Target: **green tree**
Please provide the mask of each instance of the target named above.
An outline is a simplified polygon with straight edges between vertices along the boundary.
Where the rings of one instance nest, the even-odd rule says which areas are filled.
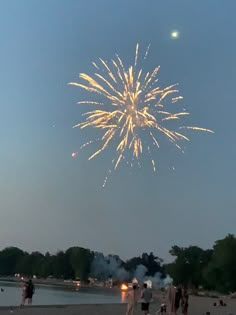
[[[51,261],[52,259],[52,275],[56,278],[73,279],[74,277],[74,272],[70,262],[70,259],[67,254],[62,251],[59,251],[56,255],[52,256]]]
[[[213,253],[211,261],[208,266],[205,270],[204,274],[206,282],[207,287],[223,292],[236,291],[236,280],[235,276],[236,272],[236,237],[233,235],[229,235],[221,240],[216,241],[213,249]]]
[[[126,261],[125,265],[125,269],[131,272],[134,272],[139,265],[142,265],[146,267],[148,271],[147,270],[147,275],[152,276],[154,276],[157,272],[161,273],[164,278],[165,274],[164,268],[162,264],[163,260],[156,256],[151,252],[150,254],[146,253],[143,253],[141,256],[132,258]]]
[[[31,277],[34,275],[36,275],[38,277],[42,277],[42,267],[45,262],[45,256],[39,252],[33,252],[30,254],[26,253],[16,261],[16,265],[17,273],[20,273],[27,276]]]
[[[42,278],[46,278],[52,275],[53,265],[52,261],[52,257],[48,251],[45,255],[44,261],[42,263],[40,270],[40,275]]]
[[[6,248],[0,252],[0,274],[2,275],[6,275],[10,276],[14,275],[17,271],[17,262],[24,257],[25,253],[22,250],[15,247],[8,247]]]
[[[83,281],[87,280],[88,276],[90,272],[91,266],[93,260],[94,254],[88,249],[83,248],[79,247],[70,247],[66,252],[66,254],[69,260],[71,266],[74,273],[75,278],[79,279]]]
[[[210,260],[212,255],[212,250],[204,250],[196,246],[191,246],[184,248],[182,248],[174,245],[170,251],[170,254],[175,257],[175,261],[167,266],[167,271],[174,280],[175,284],[181,284],[195,287],[196,289],[200,285],[204,284],[203,276],[203,272]]]
[[[27,275],[28,277],[29,273],[31,275],[32,270],[31,270],[32,268],[30,256],[28,253],[24,253],[26,254],[19,259],[18,260],[16,264],[16,272],[21,274],[23,275]]]

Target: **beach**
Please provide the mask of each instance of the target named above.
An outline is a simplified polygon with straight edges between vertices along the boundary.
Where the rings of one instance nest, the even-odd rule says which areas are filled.
[[[86,315],[120,315],[125,314],[126,308],[126,304],[104,304],[98,305],[83,305],[51,306],[26,306],[22,308],[18,307],[11,308],[9,307],[0,307],[0,315],[14,314],[25,315],[77,315],[81,314]],[[236,300],[230,299],[225,299],[227,306],[223,307],[214,307],[213,303],[218,301],[215,299],[210,298],[190,297],[190,304],[189,315],[202,315],[207,313],[205,312],[210,312],[211,315],[223,315],[236,314]],[[150,314],[154,315],[158,308],[158,303],[152,303],[150,310]],[[135,315],[141,315],[142,313],[140,310],[140,304]],[[181,315],[181,312],[177,313]]]

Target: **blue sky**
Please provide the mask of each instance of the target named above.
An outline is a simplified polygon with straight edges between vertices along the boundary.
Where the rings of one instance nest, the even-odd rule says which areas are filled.
[[[138,0],[124,1],[92,0],[0,1],[0,87],[1,152],[0,165],[1,172],[0,181],[0,247],[15,245],[27,250],[55,251],[74,245],[79,245],[107,253],[116,253],[125,258],[150,250],[167,259],[170,247],[175,244],[183,246],[194,244],[205,247],[211,246],[215,240],[235,231],[235,166],[236,150],[234,137],[236,128],[235,121],[236,110],[235,101],[236,46],[235,37],[236,21],[234,15],[236,4],[234,0],[222,1],[194,1],[182,0],[150,1]],[[145,157],[141,168],[130,169],[123,164],[111,177],[105,189],[101,188],[113,154],[113,147],[93,161],[86,161],[90,151],[79,152],[76,159],[71,159],[71,153],[78,151],[82,143],[96,135],[94,130],[71,129],[73,125],[81,119],[81,114],[85,109],[75,103],[87,94],[66,84],[71,81],[77,81],[80,72],[92,72],[91,62],[101,57],[108,60],[117,52],[128,65],[132,61],[137,41],[144,52],[149,42],[151,46],[149,57],[144,67],[147,72],[160,63],[160,86],[178,82],[184,99],[183,105],[191,114],[188,123],[203,126],[215,130],[215,135],[190,132],[191,142],[185,144],[185,155],[162,140],[160,149],[153,153],[157,164],[157,171],[154,175]],[[181,33],[177,40],[171,39],[170,34],[175,29]]]

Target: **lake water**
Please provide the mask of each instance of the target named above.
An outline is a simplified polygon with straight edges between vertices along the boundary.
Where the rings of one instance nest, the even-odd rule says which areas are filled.
[[[93,288],[80,288],[76,291],[74,290],[48,286],[35,285],[35,294],[33,298],[33,305],[52,305],[75,304],[92,304],[115,303],[119,303],[123,302],[124,298],[123,294],[116,293],[105,290]],[[0,293],[0,306],[13,306],[20,305],[22,297],[22,285],[16,283],[6,282],[1,281],[0,286],[4,291]]]

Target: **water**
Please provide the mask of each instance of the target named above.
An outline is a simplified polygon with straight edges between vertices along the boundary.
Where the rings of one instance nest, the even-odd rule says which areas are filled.
[[[45,286],[35,285],[35,294],[33,297],[33,305],[47,305],[80,304],[92,304],[115,303],[119,303],[123,302],[123,295],[118,293],[110,292],[105,290],[93,288],[80,288],[76,291],[71,289],[61,288],[49,286]],[[4,291],[0,293],[0,306],[13,306],[20,305],[22,297],[22,285],[16,283],[6,282],[0,282],[0,286]]]

